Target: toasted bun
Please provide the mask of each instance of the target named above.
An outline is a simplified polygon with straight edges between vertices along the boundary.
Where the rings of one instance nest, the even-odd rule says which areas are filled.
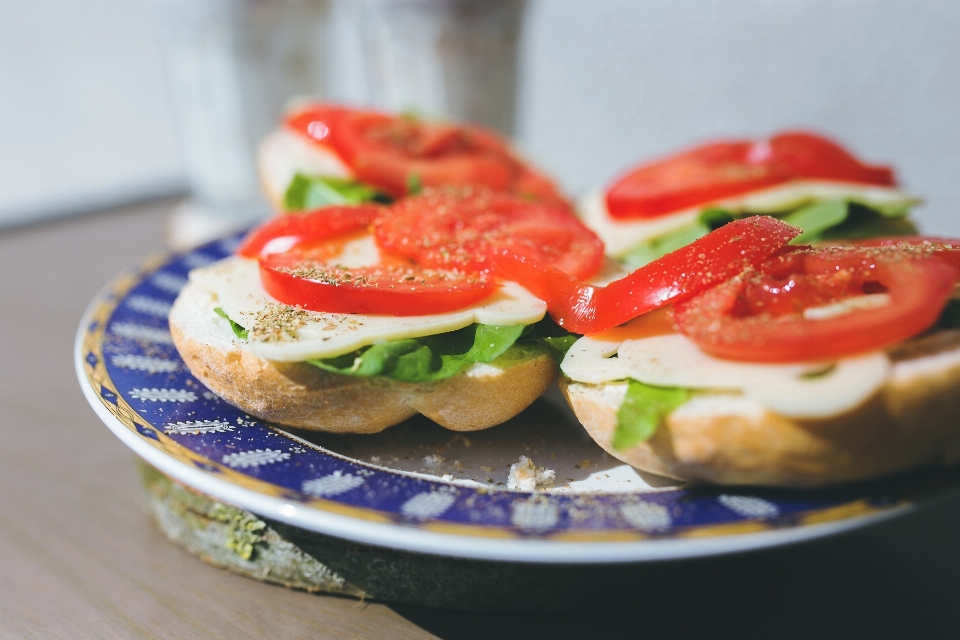
[[[212,295],[191,283],[182,290],[169,316],[171,333],[180,354],[192,373],[214,393],[251,415],[273,422],[299,428],[346,433],[375,433],[420,413],[452,431],[470,431],[488,428],[504,422],[524,409],[545,391],[557,375],[557,365],[545,351],[533,350],[524,357],[473,365],[449,379],[428,383],[408,383],[379,378],[361,378],[330,373],[304,363],[283,363],[267,361],[250,353],[244,342],[235,337],[228,322],[214,314],[215,303]]]
[[[612,447],[618,412],[626,394],[627,382],[594,385],[561,380],[561,389],[576,415],[593,439],[613,456],[644,471],[680,479],[724,484],[808,487],[864,479],[922,466],[945,465],[960,461],[960,349],[956,335],[930,337],[941,343],[932,350],[921,345],[899,361],[896,354],[889,381],[870,399],[852,411],[826,419],[804,420],[782,417],[742,394],[724,393],[697,395],[668,415],[651,439],[621,452]]]

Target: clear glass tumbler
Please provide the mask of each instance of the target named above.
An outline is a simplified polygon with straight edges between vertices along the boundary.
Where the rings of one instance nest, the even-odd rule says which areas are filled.
[[[440,117],[481,123],[509,135],[513,133],[517,90],[518,44],[520,38],[526,0],[354,0],[351,5],[363,38],[374,102],[379,107],[393,111],[410,111],[425,117]]]
[[[153,0],[156,31],[163,52],[177,114],[180,136],[192,198],[174,217],[171,234],[179,245],[240,226],[267,214],[267,205],[259,189],[255,158],[256,144],[275,126],[287,101],[296,97],[322,97],[326,92],[326,22],[329,0]]]

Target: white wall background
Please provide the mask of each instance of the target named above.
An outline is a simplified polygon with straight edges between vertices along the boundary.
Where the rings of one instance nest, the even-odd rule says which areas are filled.
[[[174,119],[159,50],[153,38],[145,2],[134,0],[0,0],[0,224],[10,224],[60,213],[71,213],[182,190],[185,184]]]
[[[759,136],[784,127],[810,127],[835,135],[871,161],[894,161],[906,185],[929,200],[918,216],[927,231],[960,236],[960,0],[530,0],[523,46],[518,139],[529,155],[557,176],[572,194],[600,185],[632,163],[716,136]],[[145,0],[0,0],[0,225],[178,190],[186,183],[168,91]],[[341,0],[333,12],[330,94],[337,99],[363,101],[368,97],[355,30],[347,21]]]

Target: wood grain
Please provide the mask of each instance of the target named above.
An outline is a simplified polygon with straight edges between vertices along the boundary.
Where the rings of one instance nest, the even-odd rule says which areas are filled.
[[[162,247],[164,218],[172,203],[162,204],[11,232],[0,239],[0,368],[0,606],[0,636],[18,638],[425,638],[434,636],[382,605],[292,591],[226,573],[209,566],[166,541],[140,509],[138,481],[129,451],[105,428],[82,397],[72,364],[72,343],[77,324],[87,303],[116,273]]]

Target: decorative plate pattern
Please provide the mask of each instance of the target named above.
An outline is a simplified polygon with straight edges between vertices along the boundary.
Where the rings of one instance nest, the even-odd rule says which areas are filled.
[[[915,474],[884,481],[813,492],[796,492],[703,487],[609,492],[519,492],[404,472],[348,458],[247,415],[214,395],[189,373],[173,345],[166,317],[190,269],[224,258],[236,245],[236,237],[203,246],[186,254],[156,258],[116,280],[92,304],[80,326],[76,346],[76,369],[88,400],[110,428],[143,459],[189,486],[267,517],[312,530],[369,543],[415,551],[493,560],[544,562],[613,562],[698,556],[773,545],[831,533],[903,511],[924,496],[955,488],[960,482],[956,469]]]

